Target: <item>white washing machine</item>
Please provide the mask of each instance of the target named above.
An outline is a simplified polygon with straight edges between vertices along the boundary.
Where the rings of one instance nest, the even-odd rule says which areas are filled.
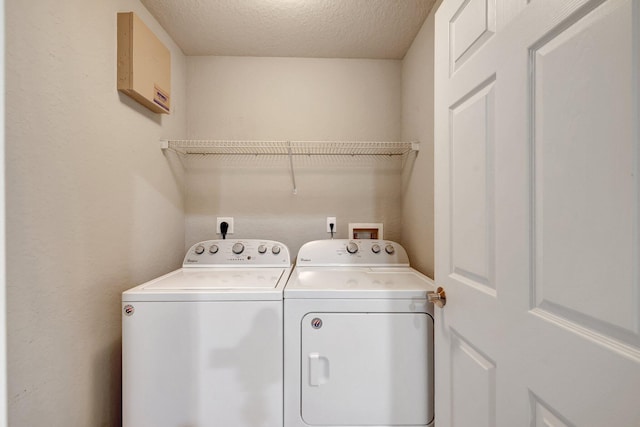
[[[182,268],[122,293],[123,427],[283,427],[283,388],[283,288],[291,272],[291,263],[288,249],[283,243],[267,240],[209,240],[193,245],[186,254]]]
[[[335,240],[310,241],[300,249],[295,267],[284,291],[285,376],[284,427],[329,426],[432,426],[434,417],[433,352],[433,329],[432,304],[427,302],[427,292],[435,289],[433,281],[411,268],[406,251],[396,242],[377,240]]]

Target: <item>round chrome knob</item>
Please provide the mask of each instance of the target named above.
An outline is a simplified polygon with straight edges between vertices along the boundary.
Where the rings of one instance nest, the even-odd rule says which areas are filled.
[[[347,251],[352,254],[353,254],[359,251],[357,250],[359,249],[357,244],[353,242],[349,242],[346,247]]]
[[[259,245],[258,250],[259,253],[262,254],[266,253],[267,249],[268,248],[264,245]]]
[[[217,245],[213,244],[215,245],[210,246],[209,251],[212,255],[213,254],[217,253],[219,249]]]
[[[281,251],[281,250],[280,246],[276,246],[278,245],[274,246],[273,245],[272,252],[275,256],[276,255],[280,253]]]
[[[388,244],[390,245],[386,245],[385,250],[387,254],[392,254],[395,252],[395,248],[392,245]]]
[[[232,248],[233,253],[236,254],[241,254],[244,250],[244,245],[241,243],[235,243]]]
[[[373,244],[371,248],[372,252],[377,254],[378,253],[382,250],[378,244]]]
[[[204,253],[205,249],[204,246],[200,245],[197,245],[195,249],[195,253],[199,255]]]

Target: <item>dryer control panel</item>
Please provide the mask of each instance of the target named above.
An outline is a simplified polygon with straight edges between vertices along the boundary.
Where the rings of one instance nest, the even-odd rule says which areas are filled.
[[[377,267],[390,266],[396,267],[401,266],[409,266],[408,256],[404,248],[398,243],[387,240],[347,239],[333,239],[329,240],[321,240],[309,242],[302,246],[298,254],[297,261],[297,266],[373,266]]]
[[[281,242],[269,240],[249,239],[224,239],[222,240],[209,240],[196,243],[188,250],[183,262],[183,267],[257,266],[264,267],[275,266],[279,267],[291,265],[289,249]]]

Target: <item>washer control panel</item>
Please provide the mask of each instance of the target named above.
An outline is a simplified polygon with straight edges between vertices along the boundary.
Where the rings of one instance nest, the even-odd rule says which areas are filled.
[[[247,266],[291,266],[290,254],[287,246],[280,242],[268,240],[250,239],[226,239],[224,240],[209,240],[196,243],[188,250],[183,262],[183,267],[234,266],[238,265]]]
[[[309,242],[302,246],[298,254],[297,261],[297,266],[351,266],[355,265],[364,266],[409,266],[409,260],[405,249],[398,243],[386,240],[350,239],[334,239],[330,240],[321,240]]]

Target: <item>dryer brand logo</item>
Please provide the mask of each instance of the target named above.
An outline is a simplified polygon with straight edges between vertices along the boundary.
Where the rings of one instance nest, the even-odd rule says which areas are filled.
[[[311,324],[312,328],[316,329],[320,329],[322,327],[323,323],[323,321],[319,318],[314,318],[311,320]]]
[[[301,256],[300,261],[303,262],[309,262],[312,260],[309,258],[302,258]]]
[[[135,310],[135,308],[131,305],[126,305],[125,307],[124,305],[123,311],[126,316],[131,316],[134,314]]]

